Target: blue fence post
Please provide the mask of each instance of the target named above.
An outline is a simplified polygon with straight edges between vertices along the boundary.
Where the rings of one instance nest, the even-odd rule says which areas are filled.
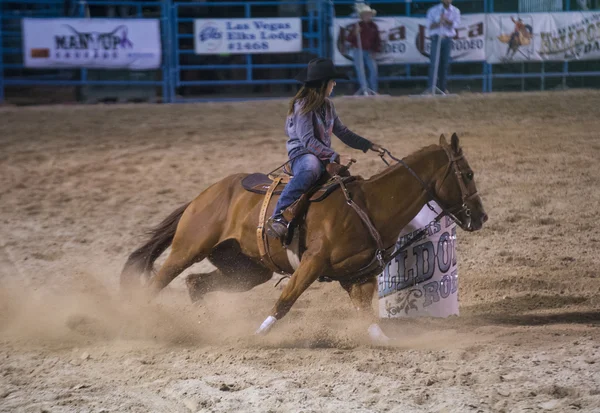
[[[0,104],[4,103],[4,72],[3,55],[4,51],[3,44],[3,39],[2,35],[3,29],[2,21],[3,21],[2,7],[0,4]]]
[[[179,84],[180,73],[179,60],[179,39],[178,35],[179,31],[178,24],[178,20],[179,4],[173,4],[171,8],[171,35],[172,46],[170,67],[171,83],[171,96],[172,102],[177,102],[177,88]],[[194,42],[197,39],[193,38]]]
[[[335,46],[333,42],[334,37],[330,35],[334,34],[331,29],[334,25],[334,20],[336,17],[335,7],[334,0],[329,0],[331,5],[330,10],[328,17],[327,25],[326,25],[329,29],[326,35],[326,41],[328,53],[329,58],[333,59],[335,51]]]
[[[562,83],[563,89],[566,89],[566,77],[569,69],[568,68],[569,64],[568,61],[564,61],[566,62],[563,62],[563,72]],[[565,7],[567,12],[571,10],[571,4],[570,0],[566,0],[565,3]]]
[[[323,30],[324,8],[323,2],[319,0],[317,9],[318,13],[318,25],[317,23],[318,30],[318,34],[317,39],[319,42],[319,57],[325,57],[324,44],[324,39],[328,39],[328,36],[324,35]],[[328,27],[332,27],[329,24]]]
[[[411,1],[407,0],[405,0],[405,13],[407,17],[411,17]],[[405,77],[408,81],[411,77],[411,66],[408,62],[405,66]]]
[[[82,18],[86,18],[86,4],[85,0],[80,0],[79,3],[79,17]],[[87,68],[81,68],[80,71],[80,75],[81,87],[85,89],[85,83],[87,80]],[[80,92],[81,94],[81,89],[77,88]],[[91,18],[91,13],[89,17]]]
[[[251,81],[252,79],[252,56],[249,52],[246,55],[246,80]],[[251,15],[251,4],[249,3],[245,3],[245,17],[250,19]]]
[[[545,63],[546,62],[542,61],[541,66],[541,83],[540,88],[541,86],[541,91],[544,91],[545,89]]]
[[[487,70],[487,83],[486,92],[490,93],[493,92],[493,64],[485,62],[488,67]],[[484,0],[484,6],[487,13],[494,13],[494,0]],[[486,24],[489,27],[487,20],[487,15],[486,18]]]
[[[171,103],[170,88],[169,89],[170,69],[171,66],[170,61],[170,49],[171,51],[170,40],[169,13],[168,13],[170,1],[166,0],[161,3],[161,17],[160,21],[161,31],[161,41],[163,49],[162,56],[162,64],[161,68],[162,76],[162,101],[166,103]]]

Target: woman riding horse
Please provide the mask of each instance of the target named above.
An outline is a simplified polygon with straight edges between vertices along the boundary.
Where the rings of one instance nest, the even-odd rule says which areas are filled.
[[[431,199],[444,210],[438,217],[449,216],[465,231],[479,231],[488,218],[477,191],[473,172],[463,152],[457,135],[453,134],[449,145],[442,134],[438,144],[428,146],[402,159],[395,158],[388,150],[383,152],[396,162],[382,172],[367,179],[357,179],[344,186],[345,190],[333,191],[324,201],[312,203],[302,223],[302,249],[293,260],[285,246],[277,242],[268,245],[271,260],[283,273],[292,275],[268,315],[255,333],[265,334],[288,313],[298,298],[322,276],[335,281],[347,292],[360,318],[369,323],[368,334],[376,343],[385,343],[389,340],[380,328],[372,307],[373,296],[377,290],[377,275],[392,261],[399,233]],[[130,254],[121,274],[121,286],[128,291],[140,287],[140,274],[150,278],[143,291],[147,297],[154,297],[182,272],[194,264],[206,259],[217,268],[209,273],[189,274],[185,280],[191,299],[196,302],[207,294],[217,291],[245,292],[272,279],[273,271],[265,260],[257,234],[264,211],[264,195],[248,190],[242,184],[249,174],[237,173],[228,176],[208,187],[192,200],[174,211],[150,231],[146,242]],[[330,149],[330,135],[333,131],[346,143],[364,150],[381,148],[347,130],[338,119],[332,104],[326,99],[338,76],[331,61],[321,60],[311,61],[304,76],[305,88],[292,103],[294,112],[288,119],[290,156],[307,159],[292,165],[295,175],[293,189],[284,193],[288,200],[281,202],[274,216],[323,173],[322,162],[348,161]],[[170,253],[154,276],[154,263],[170,246]],[[306,87],[318,82],[320,87]],[[296,126],[296,122],[304,122],[305,126]]]
[[[337,72],[331,59],[312,59],[307,66],[295,79],[305,84],[291,100],[286,123],[286,131],[289,138],[286,145],[293,177],[285,187],[277,203],[273,214],[266,224],[266,231],[269,236],[282,239],[286,236],[289,224],[283,215],[283,211],[319,181],[325,171],[325,164],[330,163],[349,164],[351,160],[350,156],[337,154],[331,147],[331,134],[333,133],[348,146],[365,152],[369,149],[380,152],[381,147],[358,135],[344,126],[338,117],[332,101],[328,99],[336,84],[334,79],[339,78],[349,79],[345,74]]]

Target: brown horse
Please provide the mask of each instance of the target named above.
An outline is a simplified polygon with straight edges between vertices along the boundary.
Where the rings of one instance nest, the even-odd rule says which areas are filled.
[[[191,202],[176,210],[151,232],[149,241],[130,255],[121,275],[121,286],[137,284],[141,273],[151,273],[155,259],[171,245],[172,250],[159,272],[150,279],[147,290],[153,297],[189,266],[206,258],[218,269],[208,274],[192,274],[185,280],[193,302],[212,291],[247,291],[271,279],[273,272],[261,261],[256,236],[256,232],[263,196],[245,190],[240,183],[246,174],[230,175],[206,189]],[[453,134],[450,146],[442,134],[439,144],[426,147],[404,159],[405,165],[395,164],[367,180],[359,179],[347,185],[353,202],[367,212],[384,245],[392,249],[401,231],[429,200],[434,198],[464,231],[480,230],[487,218],[473,178],[473,172],[463,154],[457,135]],[[371,267],[359,277],[355,276],[371,263],[378,249],[373,236],[354,209],[348,206],[343,191],[337,190],[322,202],[311,204],[302,226],[302,241],[305,249],[295,266],[280,242],[272,242],[269,247],[273,261],[285,272],[292,274],[270,314],[256,333],[265,334],[276,321],[284,317],[301,294],[322,275],[337,281],[348,293],[359,314],[372,320],[369,332],[373,340],[386,341],[386,337],[374,321],[372,301],[377,286],[376,277],[382,266]],[[268,214],[270,214],[276,199],[272,199]]]

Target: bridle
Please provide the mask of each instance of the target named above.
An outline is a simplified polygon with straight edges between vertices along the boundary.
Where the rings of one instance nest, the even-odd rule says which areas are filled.
[[[459,219],[457,215],[463,213],[465,217],[470,218],[471,216],[471,211],[467,205],[466,202],[479,195],[477,190],[470,194],[463,180],[463,173],[458,166],[457,160],[458,161],[464,158],[462,151],[459,156],[454,156],[446,146],[442,146],[446,153],[449,159],[449,163],[443,179],[438,186],[442,187],[446,179],[451,174],[451,170],[455,174],[459,187],[461,195],[461,203],[452,207],[446,208],[448,216],[462,228],[469,230],[470,228],[470,222],[466,224]],[[444,209],[438,200],[435,201]]]
[[[458,225],[463,229],[470,230],[470,219],[468,223],[462,221],[458,216],[462,213],[469,219],[471,215],[471,211],[465,203],[478,195],[477,191],[470,194],[462,178],[463,174],[456,162],[464,158],[463,154],[456,156],[452,153],[447,146],[441,145],[447,155],[449,162],[443,178],[439,183],[439,187],[442,187],[447,178],[453,172],[457,179],[461,195],[461,200],[458,204],[448,207],[431,191],[430,186],[423,181],[402,159],[397,158],[388,150],[383,147],[379,155],[384,163],[390,167],[390,163],[385,159],[386,155],[407,169],[419,182],[431,200],[435,201],[440,207],[442,211],[435,220],[439,221],[444,215],[449,217]],[[436,212],[434,208],[427,201],[427,206],[434,212]]]

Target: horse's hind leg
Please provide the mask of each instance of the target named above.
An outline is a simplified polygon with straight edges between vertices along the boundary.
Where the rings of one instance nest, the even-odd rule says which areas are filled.
[[[217,291],[224,292],[245,292],[271,279],[272,275],[271,271],[266,269],[257,270],[251,271],[244,271],[234,275],[228,275],[219,270],[208,273],[199,273],[189,274],[186,278],[186,284],[190,298],[193,303],[199,302],[206,294]]]
[[[183,271],[194,263],[203,259],[208,254],[204,254],[200,251],[177,251],[173,250],[170,254],[167,259],[158,272],[150,281],[149,288],[151,296],[155,296]]]
[[[379,344],[386,344],[389,342],[389,338],[385,335],[377,323],[375,315],[373,311],[372,304],[373,297],[377,288],[377,281],[376,277],[372,277],[365,281],[352,283],[348,282],[340,282],[341,286],[347,291],[354,306],[358,312],[359,316],[364,320],[371,323],[368,329],[369,335],[373,341]]]
[[[213,224],[202,228],[202,232],[200,235],[196,224],[195,226],[193,217],[186,221],[182,219],[174,238],[171,251],[165,262],[155,276],[150,280],[149,289],[152,296],[157,294],[182,272],[193,264],[202,260],[208,256],[218,241],[220,233],[218,226]]]
[[[209,261],[219,269],[212,272],[204,274],[190,274],[186,279],[186,283],[190,297],[193,303],[199,301],[205,294],[216,291],[233,292],[244,292],[249,290],[262,283],[266,282],[272,278],[272,272],[268,269],[244,255],[240,250],[238,242],[234,240],[228,240],[221,243],[215,248],[208,257]]]
[[[212,291],[213,289],[214,280],[219,278],[223,276],[218,269],[209,273],[197,273],[189,274],[186,278],[186,284],[190,298],[192,303],[196,303],[200,301],[205,294]]]

